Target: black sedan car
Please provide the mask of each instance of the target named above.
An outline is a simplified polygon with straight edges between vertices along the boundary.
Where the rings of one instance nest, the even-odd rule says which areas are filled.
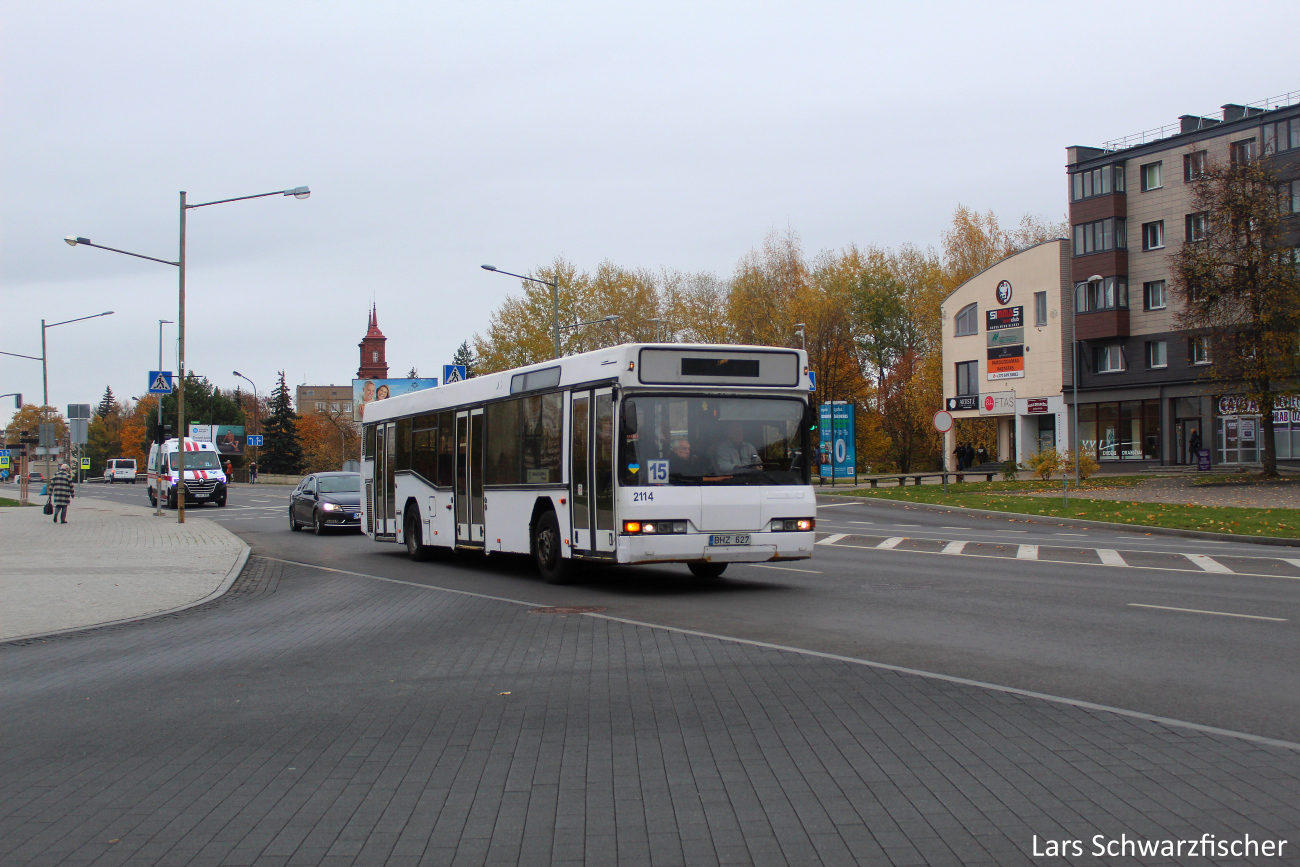
[[[317,535],[323,535],[331,528],[360,528],[360,474],[349,472],[323,472],[307,476],[293,492],[290,497],[289,520],[291,530],[298,531],[304,526],[312,525]]]

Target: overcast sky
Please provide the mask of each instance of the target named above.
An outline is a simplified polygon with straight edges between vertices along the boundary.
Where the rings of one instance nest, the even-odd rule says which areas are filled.
[[[606,259],[621,265],[730,274],[739,258],[773,228],[797,230],[810,252],[849,245],[935,245],[959,202],[1014,223],[1024,212],[1059,221],[1067,209],[1063,149],[1143,131],[1232,102],[1251,102],[1300,88],[1295,59],[1296,3],[1136,3],[610,2],[65,2],[0,2],[0,350],[40,355],[40,324],[112,309],[116,315],[48,330],[50,403],[97,402],[107,383],[121,396],[141,395],[158,356],[158,319],[177,319],[177,269],[60,241],[66,234],[164,259],[176,259],[180,189],[197,202],[310,185],[311,199],[267,198],[189,212],[187,367],[228,388],[237,368],[267,393],[282,368],[290,385],[350,382],[371,301],[377,302],[392,375],[434,374],[519,283],[478,269],[483,262],[523,273],[563,255],[587,271]],[[0,389],[40,401],[40,363],[0,355]]]

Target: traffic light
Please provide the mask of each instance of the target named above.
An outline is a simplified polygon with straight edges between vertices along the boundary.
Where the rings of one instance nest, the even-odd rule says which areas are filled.
[[[15,410],[22,410],[22,393],[15,394]]]
[[[172,436],[172,425],[168,424],[155,424],[154,429],[154,442],[161,444]]]

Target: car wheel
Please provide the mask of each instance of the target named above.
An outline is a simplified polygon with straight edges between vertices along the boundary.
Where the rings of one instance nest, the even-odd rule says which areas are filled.
[[[553,511],[547,511],[539,518],[534,529],[533,550],[538,571],[547,582],[553,584],[567,584],[573,577],[573,561],[562,556],[561,538],[558,521]]]
[[[289,511],[289,522],[291,531],[296,532],[302,530],[302,525],[295,518],[292,505],[291,504]]]
[[[148,488],[148,498],[150,505],[156,507],[157,505],[157,497],[156,493],[153,488]]]
[[[226,507],[226,498],[224,497],[215,502],[218,507]]]
[[[174,510],[177,509],[177,495],[174,489],[169,494],[167,500],[167,507]]]
[[[322,516],[318,511],[314,515],[314,533],[318,536],[322,536],[326,534],[326,527]]]
[[[704,562],[693,562],[688,564],[688,568],[695,577],[706,579],[715,579],[721,576],[725,571],[727,567],[728,563]]]
[[[418,512],[408,509],[405,519],[405,541],[409,557],[415,561],[424,561],[429,559],[431,552],[430,546],[424,544],[422,538],[422,523],[419,519]]]

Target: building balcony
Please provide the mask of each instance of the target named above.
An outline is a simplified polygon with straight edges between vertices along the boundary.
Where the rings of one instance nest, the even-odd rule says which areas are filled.
[[[1128,337],[1130,332],[1130,310],[1123,308],[1081,313],[1075,315],[1075,335],[1078,340],[1096,340],[1120,337]]]

